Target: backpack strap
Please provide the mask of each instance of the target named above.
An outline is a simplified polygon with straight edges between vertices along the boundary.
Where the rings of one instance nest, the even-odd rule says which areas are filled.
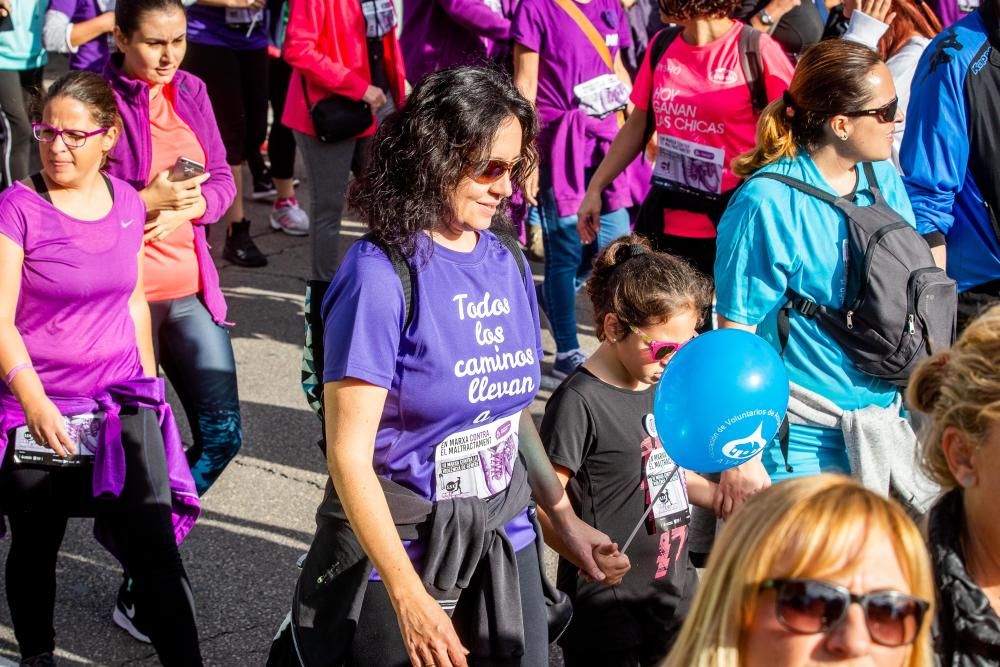
[[[739,38],[739,49],[741,64],[750,92],[752,105],[755,115],[760,115],[769,102],[766,86],[763,62],[760,46],[762,33],[751,26],[745,24],[741,30]]]
[[[751,179],[756,178],[766,178],[778,181],[793,188],[838,207],[843,199],[802,181],[783,174],[779,174],[771,172],[758,172],[750,177]]]
[[[650,89],[650,98],[647,110],[647,121],[644,136],[643,145],[647,145],[655,130],[655,118],[653,108],[653,94],[655,89],[654,76],[656,68],[670,45],[683,31],[682,26],[671,26],[661,30],[654,35],[647,48],[647,60],[649,64],[651,84]]]
[[[496,230],[491,230],[498,239],[514,257],[519,269],[522,278],[526,278],[526,266],[525,257],[514,235],[506,231]]]
[[[614,65],[610,51],[604,39],[593,24],[572,0],[555,0],[561,9],[572,18],[591,43],[611,73],[615,72]]]
[[[415,282],[414,272],[404,256],[395,248],[384,244],[374,236],[373,232],[368,232],[359,239],[371,243],[383,251],[391,263],[400,281],[403,291],[405,307],[405,317],[402,329],[404,331],[409,327],[413,319],[413,286]]]

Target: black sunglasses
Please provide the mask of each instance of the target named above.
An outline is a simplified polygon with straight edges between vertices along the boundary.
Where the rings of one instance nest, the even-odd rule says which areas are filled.
[[[889,102],[880,108],[850,112],[843,114],[849,117],[874,116],[882,123],[891,123],[895,121],[899,103],[898,98],[894,98]]]
[[[910,644],[915,640],[921,628],[929,603],[923,599],[896,591],[879,591],[857,596],[845,588],[832,583],[808,579],[773,579],[762,582],[760,590],[772,589],[776,591],[776,616],[783,626],[794,632],[802,634],[813,634],[830,631],[843,622],[851,604],[858,603],[863,609],[868,631],[873,641],[884,646],[896,647]]]

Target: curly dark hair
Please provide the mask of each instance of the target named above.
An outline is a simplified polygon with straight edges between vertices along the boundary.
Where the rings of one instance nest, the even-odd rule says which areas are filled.
[[[522,138],[520,160],[511,175],[512,184],[518,189],[537,164],[537,155],[534,145],[538,124],[533,107],[518,91],[507,74],[494,68],[456,67],[431,74],[415,87],[403,107],[385,119],[375,133],[367,168],[352,182],[347,200],[381,243],[399,249],[404,256],[413,257],[417,232],[437,228],[453,214],[452,198],[459,185],[490,153],[498,129],[512,116],[520,123]],[[500,206],[493,220],[492,227],[510,227],[507,206]]]
[[[595,260],[592,273],[585,285],[593,306],[596,336],[603,341],[609,333],[603,328],[606,315],[613,312],[621,322],[640,327],[663,323],[683,311],[692,310],[700,315],[711,305],[713,291],[710,280],[682,259],[663,252],[655,252],[647,238],[634,234],[617,239],[605,248]],[[613,335],[624,338],[630,334],[629,330],[625,328]]]
[[[741,0],[658,0],[658,5],[661,15],[668,18],[673,23],[684,20],[729,17],[741,6]]]

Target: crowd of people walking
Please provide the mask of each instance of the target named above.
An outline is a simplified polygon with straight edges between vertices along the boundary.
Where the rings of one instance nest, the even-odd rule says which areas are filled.
[[[222,239],[221,259],[247,269],[266,265],[245,200],[272,201],[268,224],[275,232],[310,238],[303,387],[319,417],[329,477],[286,618],[276,618],[268,666],[548,666],[550,645],[559,642],[566,665],[717,667],[830,664],[905,667],[1000,665],[1000,536],[991,505],[1000,473],[1000,174],[991,164],[1000,144],[1000,2],[901,0],[335,0],[0,0],[0,387],[0,510],[10,539],[4,589],[23,666],[55,665],[56,560],[70,518],[93,517],[96,538],[121,564],[122,580],[110,621],[153,648],[163,665],[202,665],[193,591],[178,546],[197,525],[201,499],[239,453],[244,437],[227,308],[209,238]],[[767,339],[782,358],[791,399],[776,437],[724,472],[680,469],[662,446],[676,426],[654,418],[654,395],[671,361],[694,337],[730,327]],[[577,304],[586,297],[598,345],[588,354],[580,343]],[[67,53],[70,71],[43,86],[47,52]],[[539,424],[529,414],[545,375],[556,385]],[[193,441],[182,443],[165,384],[175,389]],[[340,229],[351,210],[368,230],[348,247]],[[560,557],[555,583],[543,569],[545,544]],[[553,362],[543,365],[543,325],[555,339]],[[544,264],[537,284],[525,253]]]

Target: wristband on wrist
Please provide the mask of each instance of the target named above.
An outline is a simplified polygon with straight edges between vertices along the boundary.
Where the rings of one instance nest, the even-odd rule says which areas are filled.
[[[33,368],[32,364],[30,362],[26,362],[21,364],[16,365],[7,375],[5,379],[7,385],[9,386],[20,372],[26,369]]]

